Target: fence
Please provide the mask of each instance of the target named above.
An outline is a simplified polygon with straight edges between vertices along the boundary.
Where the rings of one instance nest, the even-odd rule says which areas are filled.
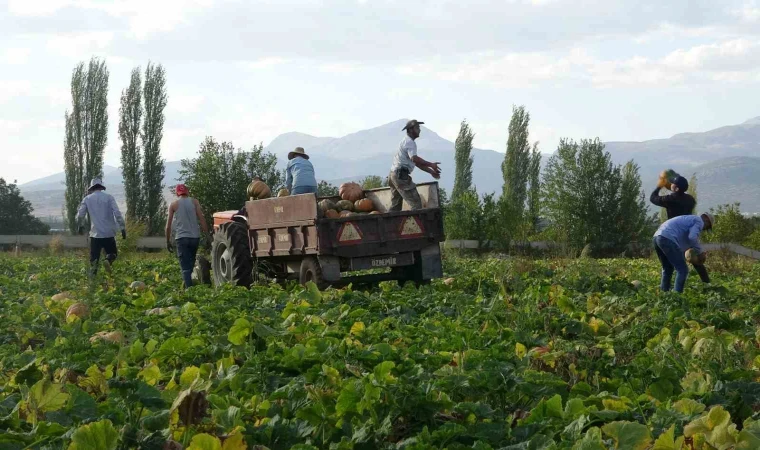
[[[48,235],[0,235],[0,246],[28,246],[38,248],[47,247],[54,236]],[[733,243],[705,243],[701,245],[705,250],[712,251],[721,249],[730,251],[736,254],[760,261],[760,252]],[[149,250],[163,249],[165,245],[165,237],[141,237],[137,243],[137,248]],[[71,236],[59,235],[65,248],[74,249],[88,247],[87,236]],[[476,240],[448,240],[443,243],[445,248],[458,249],[478,249],[482,245]],[[536,241],[519,244],[540,250],[546,250],[556,245],[552,242],[544,241]]]
[[[88,236],[46,235],[0,235],[0,246],[26,246],[38,248],[43,248],[49,246],[50,242],[53,238],[61,238],[64,248],[71,249],[88,248]],[[137,243],[137,247],[146,250],[161,249],[165,248],[165,238],[161,237],[141,237]]]
[[[730,251],[736,254],[757,260],[760,260],[760,251],[753,250],[733,243],[702,243],[703,249],[707,251],[725,250]],[[476,249],[489,247],[488,242],[482,244],[476,240],[447,240],[443,243],[445,248],[458,249]],[[547,241],[536,241],[530,242],[519,243],[518,246],[528,246],[534,249],[541,250],[546,250],[555,246],[555,243]]]

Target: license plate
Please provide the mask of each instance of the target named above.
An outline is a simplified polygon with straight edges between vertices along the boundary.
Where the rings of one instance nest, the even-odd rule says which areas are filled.
[[[371,260],[371,267],[376,268],[389,267],[397,265],[397,256],[389,256],[391,257],[380,258],[376,258]]]
[[[352,270],[362,270],[393,267],[409,265],[414,264],[414,258],[413,253],[400,253],[402,254],[380,256],[376,257],[352,258],[350,264]]]

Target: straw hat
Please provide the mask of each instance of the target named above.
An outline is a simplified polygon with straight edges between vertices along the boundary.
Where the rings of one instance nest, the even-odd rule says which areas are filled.
[[[297,155],[304,157],[305,159],[309,159],[309,157],[305,152],[304,148],[300,147],[297,147],[296,149],[290,152],[289,151],[288,158],[290,160],[292,159]]]

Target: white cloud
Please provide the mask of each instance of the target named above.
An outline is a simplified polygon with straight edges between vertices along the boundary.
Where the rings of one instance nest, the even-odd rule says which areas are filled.
[[[71,0],[8,0],[8,9],[11,14],[19,16],[45,16],[50,15],[62,8],[75,3]]]
[[[621,87],[664,86],[679,84],[699,84],[716,80],[737,82],[756,79],[760,70],[760,41],[743,38],[675,50],[660,58],[637,56],[621,59],[599,59],[580,47],[562,54],[536,52],[499,54],[491,51],[451,58],[445,63],[439,59],[397,68],[398,73],[415,76],[436,77],[443,80],[479,84],[488,84],[506,88],[522,88],[550,84],[571,84],[582,83],[602,88]]]
[[[733,9],[733,14],[741,20],[748,23],[755,23],[760,21],[760,3],[756,0],[746,1],[740,8]]]
[[[14,97],[28,95],[32,90],[32,84],[26,80],[6,80],[4,81],[0,81],[0,104]]]
[[[214,0],[113,0],[109,1],[95,0],[9,0],[8,9],[11,14],[18,16],[50,16],[62,9],[68,7],[84,10],[102,11],[113,17],[125,19],[133,36],[143,38],[155,33],[171,31],[179,25],[185,23],[189,17],[210,7],[214,4]]]
[[[78,33],[58,34],[48,38],[46,45],[47,49],[60,55],[75,58],[83,58],[94,52],[102,51],[108,47],[114,37],[114,32],[80,32]]]
[[[207,134],[205,130],[198,128],[179,128],[169,127],[164,132],[164,136],[161,145],[162,156],[168,161],[174,161],[192,157],[205,136]]]
[[[330,63],[319,65],[318,70],[326,73],[339,74],[351,74],[356,72],[360,70],[360,66],[355,64],[345,63]]]
[[[8,48],[3,51],[1,60],[6,64],[13,65],[18,65],[26,63],[28,59],[29,55],[31,51],[29,48]]]
[[[20,120],[10,120],[0,119],[0,132],[4,135],[9,134],[13,134],[18,133],[27,128],[32,124],[32,121],[28,119]]]
[[[180,94],[171,94],[167,106],[167,113],[184,114],[190,114],[198,112],[205,100],[204,95]]]
[[[239,66],[245,69],[251,70],[255,70],[271,68],[280,65],[287,63],[289,60],[284,58],[276,57],[272,57],[268,58],[263,58],[258,60],[240,63]]]
[[[141,39],[154,33],[169,32],[179,25],[185,23],[188,17],[212,6],[214,0],[119,0],[106,3],[90,3],[92,8],[99,9],[115,17],[124,17],[128,18],[130,29],[134,36]]]

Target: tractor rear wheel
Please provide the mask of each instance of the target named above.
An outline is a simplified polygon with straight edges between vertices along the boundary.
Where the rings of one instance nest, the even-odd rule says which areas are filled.
[[[218,231],[214,233],[214,239],[212,245],[212,263],[214,284],[218,287],[224,284],[230,284],[248,287],[252,284],[252,259],[249,245],[248,230],[244,224],[236,222],[229,222],[221,225]]]

